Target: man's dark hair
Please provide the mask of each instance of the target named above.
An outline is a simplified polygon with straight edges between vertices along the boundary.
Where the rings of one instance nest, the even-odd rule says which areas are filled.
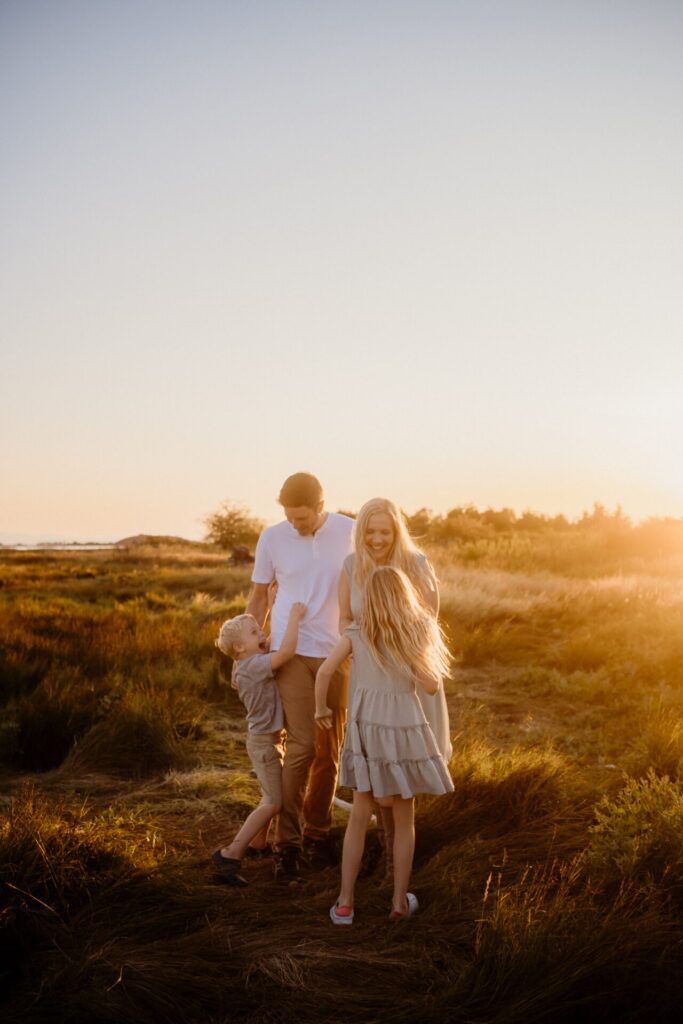
[[[284,508],[294,508],[304,506],[316,510],[323,499],[323,492],[321,484],[316,477],[308,473],[301,472],[292,475],[285,480],[278,497],[278,501]]]

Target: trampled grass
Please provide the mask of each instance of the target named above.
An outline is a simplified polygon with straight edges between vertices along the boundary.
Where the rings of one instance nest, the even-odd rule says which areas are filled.
[[[298,888],[275,890],[267,861],[247,865],[251,886],[241,891],[221,885],[210,864],[209,852],[232,833],[258,796],[244,751],[241,707],[226,683],[227,666],[212,647],[221,618],[243,608],[249,572],[229,569],[211,551],[153,548],[129,552],[6,554],[0,559],[1,711],[0,907],[3,1020],[131,1023],[248,1021],[252,1024],[378,1021],[480,1024],[671,1021],[679,1016],[681,959],[682,812],[683,576],[663,569],[656,551],[626,568],[602,556],[591,564],[592,540],[573,535],[571,551],[556,538],[519,537],[508,550],[483,537],[476,559],[442,546],[433,552],[442,585],[443,617],[457,661],[447,688],[454,738],[453,795],[418,800],[414,888],[420,899],[421,913],[407,925],[388,927],[389,897],[377,837],[370,834],[353,929],[333,929],[326,914],[339,885],[337,868],[307,875]],[[343,832],[344,814],[335,811],[335,830]]]

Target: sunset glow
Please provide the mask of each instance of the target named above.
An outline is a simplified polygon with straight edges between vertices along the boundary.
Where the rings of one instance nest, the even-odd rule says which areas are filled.
[[[357,509],[372,494],[386,494],[403,507],[441,510],[467,503],[577,515],[597,501],[637,517],[683,514],[683,299],[679,281],[682,252],[680,5],[625,3],[612,7],[490,3],[258,4],[123,3],[4,3],[0,17],[1,109],[7,148],[2,170],[3,347],[0,406],[0,541],[15,536],[112,539],[141,532],[202,536],[201,520],[225,498],[243,502],[269,522],[279,516],[275,496],[285,475],[304,468],[320,476],[331,508]]]

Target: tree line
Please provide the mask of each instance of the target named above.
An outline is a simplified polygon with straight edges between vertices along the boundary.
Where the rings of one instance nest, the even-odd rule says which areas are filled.
[[[654,548],[683,548],[683,517],[652,517],[635,525],[618,505],[612,512],[600,503],[594,503],[592,510],[572,520],[561,514],[553,516],[527,510],[518,515],[512,508],[495,509],[491,507],[481,510],[471,504],[455,507],[442,514],[423,507],[412,513],[402,512],[412,536],[421,541],[438,544],[451,542],[484,540],[506,535],[520,535],[597,533],[612,541],[636,537]],[[266,524],[245,506],[228,500],[205,519],[206,541],[226,550],[242,545],[252,549]],[[357,512],[341,509],[341,513],[355,519]]]

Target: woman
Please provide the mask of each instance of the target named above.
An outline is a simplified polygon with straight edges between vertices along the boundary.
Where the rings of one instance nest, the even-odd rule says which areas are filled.
[[[359,513],[354,531],[355,551],[344,560],[339,586],[340,632],[343,636],[347,626],[360,624],[365,584],[375,567],[388,565],[403,570],[423,604],[436,619],[438,615],[439,597],[436,576],[427,558],[414,543],[396,506],[389,499],[373,498],[364,504]],[[452,754],[449,719],[443,684],[441,682],[435,692],[430,694],[420,687],[416,690],[426,719],[431,727],[440,752],[447,765]],[[391,808],[380,806],[378,818],[383,823],[380,837],[385,853],[387,879],[391,877],[393,869],[392,857],[394,820]],[[351,681],[352,688],[354,668],[352,662]]]
[[[427,558],[414,543],[396,506],[389,499],[373,498],[364,504],[359,513],[354,533],[356,551],[345,559],[339,586],[340,633],[360,618],[364,586],[370,573],[378,566],[389,565],[400,569],[406,574],[426,608],[437,618],[439,609],[439,597],[436,576]],[[419,696],[426,718],[434,733],[442,756],[448,762],[452,754],[448,711],[442,683],[435,694],[428,694],[420,688]]]

